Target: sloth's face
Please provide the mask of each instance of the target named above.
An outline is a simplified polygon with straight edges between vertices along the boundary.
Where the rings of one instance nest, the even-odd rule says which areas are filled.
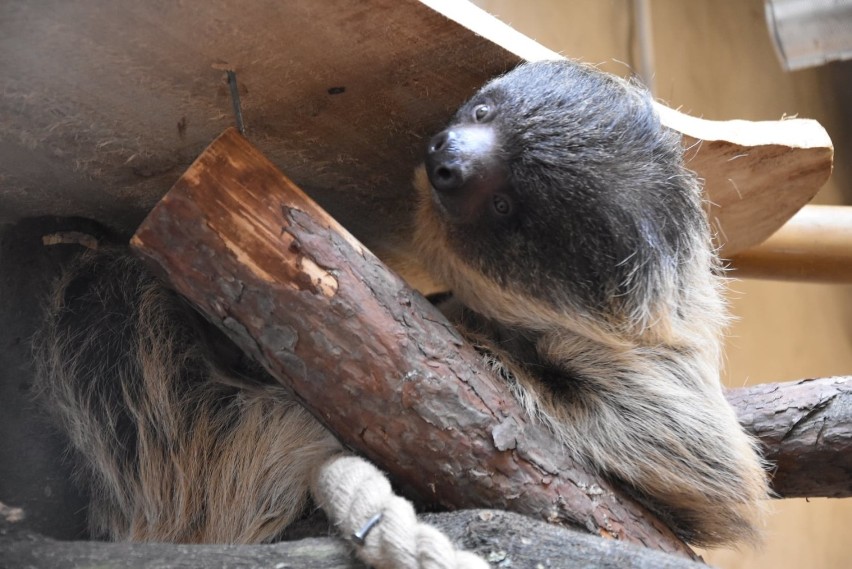
[[[701,227],[694,179],[682,168],[678,137],[661,127],[646,92],[619,79],[568,61],[526,64],[486,85],[458,111],[448,127],[429,141],[425,163],[429,184],[425,207],[441,227],[450,253],[500,286],[522,290],[559,307],[568,298],[574,304],[604,310],[616,296],[628,294],[638,278],[675,262],[690,233]]]

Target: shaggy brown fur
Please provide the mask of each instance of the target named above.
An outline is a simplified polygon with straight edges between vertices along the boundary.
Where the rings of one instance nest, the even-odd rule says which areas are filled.
[[[141,262],[118,250],[83,255],[59,282],[48,309],[46,324],[36,342],[39,384],[81,459],[80,479],[90,492],[89,522],[92,536],[118,540],[184,542],[252,543],[274,541],[292,521],[304,513],[314,468],[340,449],[338,442],[280,387],[233,370],[243,364],[225,339],[218,336],[178,297],[150,275]]]
[[[720,336],[727,319],[717,267],[695,177],[684,168],[677,138],[660,126],[646,94],[634,86],[571,62],[527,64],[485,86],[432,143],[426,169],[418,173],[417,247],[436,281],[450,285],[456,300],[447,310],[534,416],[540,418],[576,457],[625,484],[693,543],[716,544],[755,538],[767,485],[760,458],[723,397],[719,382]],[[337,442],[284,391],[242,361],[197,315],[124,253],[88,254],[58,283],[38,345],[40,383],[85,464],[81,474],[91,491],[91,533],[113,539],[225,542],[271,542],[304,510],[313,469],[340,448]]]

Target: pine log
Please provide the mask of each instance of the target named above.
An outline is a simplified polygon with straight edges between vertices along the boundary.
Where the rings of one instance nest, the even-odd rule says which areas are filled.
[[[852,497],[852,377],[833,377],[784,383],[770,383],[729,391],[727,395],[745,428],[760,439],[767,459],[773,466],[773,489],[780,497]]]
[[[542,426],[529,419],[505,387],[494,380],[479,356],[429,302],[412,290],[305,195],[232,128],[211,144],[147,217],[132,240],[132,246],[181,293],[274,376],[295,391],[307,408],[345,443],[387,471],[402,492],[416,501],[449,509],[489,507],[514,511],[689,557],[694,553],[654,516],[613,485],[571,460]]]

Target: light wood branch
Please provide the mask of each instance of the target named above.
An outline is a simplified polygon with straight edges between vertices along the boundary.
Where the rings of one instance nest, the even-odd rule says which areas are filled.
[[[852,283],[852,206],[824,206],[810,205],[803,208],[778,231],[761,244],[737,254],[731,258],[732,276],[736,278],[756,278],[833,283]]]

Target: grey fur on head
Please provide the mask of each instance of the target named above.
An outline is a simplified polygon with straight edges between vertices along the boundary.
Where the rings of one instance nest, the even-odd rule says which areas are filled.
[[[768,484],[755,443],[743,432],[723,395],[719,380],[722,331],[728,318],[721,292],[722,284],[695,176],[684,167],[679,137],[660,125],[648,94],[636,85],[573,62],[553,61],[526,64],[487,84],[460,109],[446,130],[430,141],[426,165],[415,178],[421,194],[415,240],[426,264],[455,294],[460,324],[510,381],[515,393],[531,413],[546,422],[577,458],[626,483],[686,539],[704,546],[756,538]]]

